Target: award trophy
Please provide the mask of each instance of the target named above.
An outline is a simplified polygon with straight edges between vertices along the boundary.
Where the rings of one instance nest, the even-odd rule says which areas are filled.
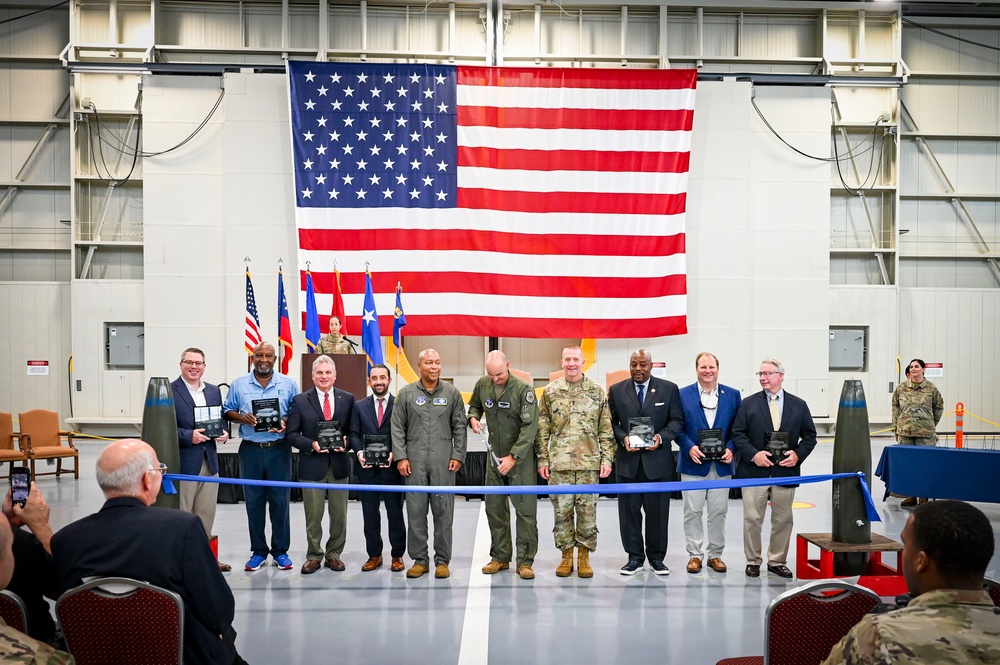
[[[254,432],[266,432],[272,429],[281,429],[281,423],[278,398],[261,399],[252,400],[251,404],[252,408],[252,412],[258,423],[254,427]]]
[[[655,438],[652,426],[652,418],[647,416],[629,418],[629,443],[632,448],[638,448],[642,449],[654,447],[655,443]]]
[[[344,447],[344,436],[341,431],[339,421],[321,421],[317,423],[317,442],[321,450],[337,452],[343,451]]]
[[[388,467],[390,451],[389,435],[383,434],[365,434],[363,444],[364,459],[366,465],[381,467]]]
[[[224,431],[224,425],[222,417],[222,406],[207,406],[203,407],[195,406],[194,411],[195,429],[204,429],[203,434],[207,437],[214,439],[222,436]]]
[[[766,450],[771,454],[773,463],[777,464],[785,459],[790,449],[789,433],[785,432],[769,432],[766,444]]]
[[[698,430],[698,445],[706,460],[714,461],[721,460],[726,450],[723,438],[723,431],[720,429]]]

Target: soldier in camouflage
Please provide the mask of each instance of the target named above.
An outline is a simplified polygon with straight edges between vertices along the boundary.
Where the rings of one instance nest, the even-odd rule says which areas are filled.
[[[492,455],[486,460],[486,485],[493,486],[536,485],[536,467],[534,451],[538,411],[534,390],[526,382],[511,374],[506,356],[496,349],[486,359],[487,376],[478,379],[470,398],[468,415],[470,427],[478,434],[484,430],[482,421],[485,417]],[[482,570],[485,575],[508,569],[512,556],[510,513],[508,502],[513,505],[516,517],[516,569],[521,579],[535,579],[532,567],[538,544],[538,535],[536,518],[537,496],[533,494],[486,495],[484,500],[491,534],[491,560]]]
[[[833,649],[822,665],[954,665],[1000,663],[1000,612],[983,589],[985,571],[994,553],[994,534],[990,521],[980,510],[965,502],[946,500],[920,505],[910,517],[901,535],[903,543],[902,565],[908,588],[914,597],[906,607],[881,614],[865,616]]]
[[[933,446],[937,443],[936,427],[943,414],[944,408],[943,398],[934,384],[924,378],[926,363],[920,359],[913,359],[907,367],[907,380],[899,384],[894,392],[892,400],[892,417],[897,440],[900,444],[909,445]],[[909,497],[904,499],[901,505],[909,507],[917,504],[917,498]]]
[[[315,353],[320,354],[356,354],[356,351],[346,337],[341,334],[342,322],[338,316],[332,316],[329,321],[329,333],[322,336],[316,348]]]
[[[546,386],[539,404],[538,428],[535,444],[539,474],[551,485],[596,484],[611,474],[615,443],[610,417],[610,411],[602,388],[583,375],[583,352],[579,346],[569,346],[563,350],[561,363],[565,376]],[[593,577],[593,571],[589,561],[589,552],[596,550],[597,538],[596,510],[597,498],[595,494],[552,494],[551,498],[555,512],[554,538],[557,548],[562,551],[562,560],[556,570],[557,576],[568,577],[573,569],[573,548],[578,547],[577,569],[579,577]]]

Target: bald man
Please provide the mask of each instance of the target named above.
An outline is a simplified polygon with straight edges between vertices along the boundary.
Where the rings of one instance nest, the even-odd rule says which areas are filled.
[[[100,511],[64,527],[51,538],[52,554],[60,586],[63,591],[79,586],[87,577],[118,576],[143,580],[180,594],[184,607],[184,631],[183,654],[185,663],[222,663],[243,662],[236,654],[232,624],[235,606],[234,597],[212,553],[207,536],[199,518],[183,511],[150,507],[159,493],[165,468],[149,445],[137,439],[128,439],[111,443],[99,456],[96,466],[96,478],[107,500]]]
[[[526,382],[511,374],[506,356],[497,349],[487,356],[485,366],[487,374],[476,382],[469,404],[469,425],[476,434],[487,431],[493,454],[487,459],[486,484],[494,486],[536,485],[536,460],[534,452],[534,441],[538,424],[538,410],[534,391]],[[484,574],[494,574],[508,569],[513,555],[512,548],[509,503],[513,505],[516,517],[516,570],[521,579],[535,579],[532,567],[538,544],[536,515],[537,499],[535,494],[489,495],[485,496],[486,513],[491,533],[491,561],[481,569]]]

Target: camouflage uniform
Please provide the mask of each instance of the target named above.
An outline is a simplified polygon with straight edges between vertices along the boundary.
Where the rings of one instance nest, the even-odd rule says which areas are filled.
[[[943,414],[944,408],[943,398],[935,385],[926,379],[919,384],[908,380],[899,384],[894,392],[892,400],[892,417],[896,432],[897,441],[902,444],[933,446],[938,441],[935,429]]]
[[[0,662],[36,665],[71,665],[77,661],[67,653],[56,650],[47,644],[36,640],[8,626],[0,618]]]
[[[598,484],[600,466],[612,466],[615,448],[615,443],[608,406],[603,389],[584,376],[580,382],[571,385],[562,377],[546,386],[539,404],[538,431],[534,442],[539,467],[547,466],[550,470],[549,485],[578,484]],[[593,551],[597,549],[596,494],[565,495],[550,495],[555,511],[554,535],[556,547],[561,551],[577,547]],[[577,522],[574,527],[574,508]]]
[[[487,459],[486,482],[487,486],[522,485],[535,485],[537,472],[534,451],[538,409],[533,389],[522,379],[510,374],[507,383],[498,391],[489,376],[482,377],[475,385],[470,399],[468,417],[480,420],[485,416],[491,448],[499,459],[513,454],[517,460],[506,476],[501,476],[493,459]],[[513,505],[516,517],[516,564],[531,566],[537,551],[538,537],[536,516],[537,496],[533,494],[487,495],[484,500],[491,534],[491,559],[504,563],[511,562],[512,554],[509,502]]]
[[[315,353],[320,354],[355,354],[356,352],[352,345],[342,335],[338,335],[336,340],[331,333],[322,336],[316,349]]]
[[[835,646],[822,665],[959,665],[978,663],[1000,663],[1000,608],[995,608],[986,592],[942,589],[924,593],[911,601],[908,607],[878,615],[867,615]]]

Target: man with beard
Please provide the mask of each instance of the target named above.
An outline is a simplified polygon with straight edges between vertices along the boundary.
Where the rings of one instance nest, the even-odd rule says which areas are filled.
[[[276,359],[274,346],[262,341],[253,350],[253,371],[233,380],[224,405],[226,419],[240,423],[239,435],[242,440],[239,450],[241,478],[253,480],[290,481],[292,467],[290,446],[285,437],[285,424],[291,401],[299,391],[296,382],[273,370]],[[275,565],[284,570],[292,569],[293,564],[287,553],[290,543],[289,513],[290,489],[286,487],[264,487],[245,484],[244,493],[252,553],[245,566],[246,571],[258,571],[266,562],[269,553],[272,557]],[[277,399],[279,422],[265,431],[256,431],[255,401]],[[270,548],[265,535],[265,504],[269,510],[272,529]]]

